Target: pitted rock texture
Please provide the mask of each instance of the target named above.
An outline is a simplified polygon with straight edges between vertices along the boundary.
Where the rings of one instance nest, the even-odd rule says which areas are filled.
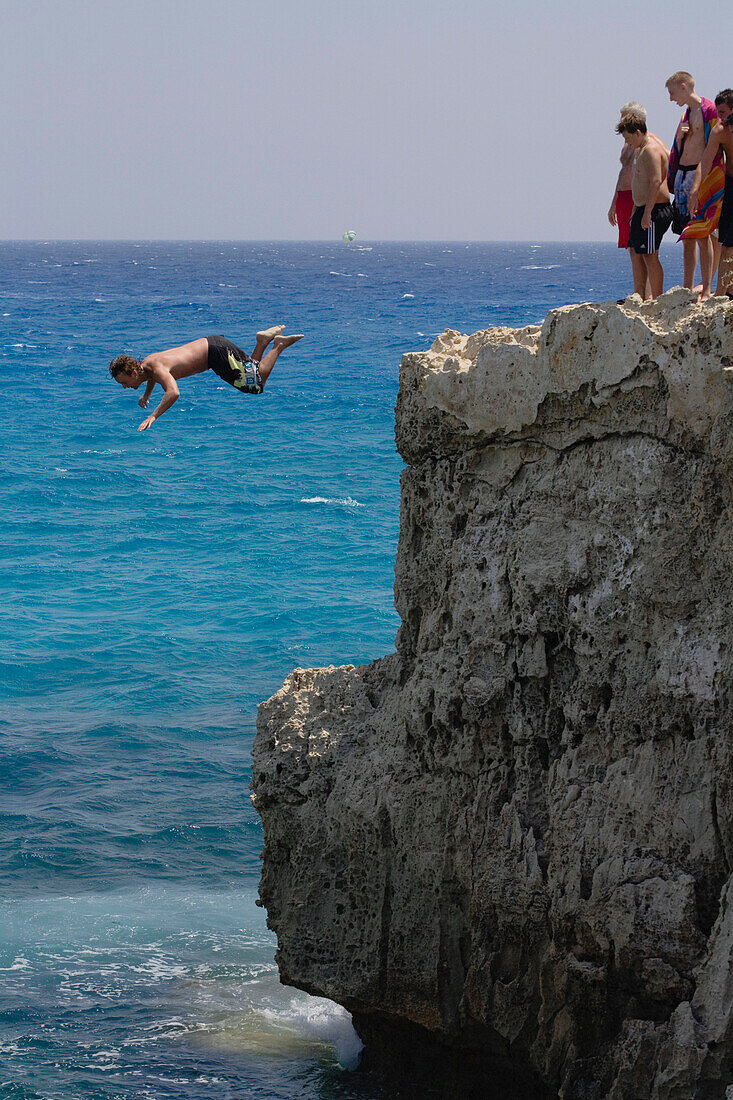
[[[367,666],[295,671],[259,712],[252,789],[266,832],[261,896],[279,943],[281,980],[345,1004],[371,1042],[396,1021],[453,1048],[475,1050],[503,1071],[514,1066],[526,1096],[678,1100],[723,1098],[733,1079],[733,691],[731,682],[733,558],[733,303],[718,299],[701,306],[679,289],[652,303],[582,305],[551,312],[541,328],[487,330],[466,338],[447,331],[428,353],[403,356],[396,436],[405,461],[394,596],[402,621],[394,654]]]

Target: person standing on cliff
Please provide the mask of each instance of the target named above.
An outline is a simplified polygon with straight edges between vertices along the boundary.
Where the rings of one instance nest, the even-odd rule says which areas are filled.
[[[258,395],[262,393],[268,378],[279,356],[284,350],[303,338],[302,334],[282,336],[284,325],[278,325],[257,333],[255,347],[251,356],[223,336],[217,335],[197,339],[181,346],[149,355],[140,361],[127,354],[120,355],[110,363],[109,369],[112,377],[125,388],[138,389],[142,382],[146,383],[145,391],[137,404],[145,410],[155,385],[159,384],[164,391],[160,405],[138,426],[138,431],[145,431],[174,404],[179,395],[178,380],[211,369],[221,378],[240,392]],[[264,354],[271,342],[272,350]]]
[[[713,126],[702,160],[695,174],[688,201],[691,217],[697,213],[700,185],[709,175],[716,160],[722,155],[725,169],[724,182],[724,193],[718,228],[718,234],[721,251],[717,289],[717,293],[733,298],[733,89],[725,89],[716,96],[715,103],[719,121]]]
[[[630,143],[628,134],[623,132],[624,143],[620,155],[621,168],[619,172],[613,197],[607,216],[610,224],[618,227],[618,247],[626,249],[630,256],[634,286],[643,279],[645,283],[645,297],[651,297],[651,289],[648,284],[645,265],[642,257],[636,254],[629,244],[629,233],[634,204],[631,190],[633,166],[635,151]],[[619,128],[627,115],[646,121],[647,115],[646,109],[639,103],[632,101],[622,106],[616,132],[620,132]],[[662,140],[650,132],[649,139],[659,145],[667,157],[669,152]]]
[[[619,133],[626,135],[635,153],[632,171],[632,193],[634,208],[631,220],[629,241],[631,250],[643,260],[645,278],[642,279],[640,265],[634,266],[634,291],[645,299],[658,296],[663,290],[663,270],[658,254],[660,243],[671,222],[672,212],[666,177],[668,158],[658,142],[652,140],[647,131],[646,120],[639,114],[629,113],[617,127]],[[647,278],[650,289],[647,293]]]
[[[695,94],[695,80],[688,72],[678,71],[668,78],[666,85],[670,101],[686,109],[677,128],[669,159],[667,184],[675,199],[675,213],[674,230],[682,235],[683,247],[683,285],[690,290],[695,289],[695,273],[699,248],[701,283],[700,290],[704,299],[710,296],[714,265],[713,230],[717,224],[722,197],[703,225],[699,218],[696,226],[690,226],[689,195],[697,169],[703,157],[717,114],[714,102]]]

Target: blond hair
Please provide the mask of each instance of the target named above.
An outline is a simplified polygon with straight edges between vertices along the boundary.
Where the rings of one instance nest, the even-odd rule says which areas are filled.
[[[694,79],[690,73],[685,71],[677,71],[665,81],[665,87],[675,86],[683,83],[687,85],[690,90],[694,90],[695,84]]]

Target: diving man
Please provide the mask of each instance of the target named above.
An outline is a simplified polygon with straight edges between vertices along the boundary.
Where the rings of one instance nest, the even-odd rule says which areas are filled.
[[[130,355],[122,354],[112,361],[109,368],[111,376],[124,387],[136,389],[145,381],[146,388],[138,403],[145,410],[156,383],[160,385],[164,392],[160,405],[139,425],[138,431],[146,431],[179,397],[178,380],[212,369],[217,375],[242,393],[261,394],[278,357],[284,350],[303,338],[302,334],[283,336],[284,325],[278,325],[257,333],[255,348],[250,356],[224,336],[216,335],[200,338],[175,348],[151,354],[139,361]],[[271,343],[273,348],[265,354],[267,348]]]

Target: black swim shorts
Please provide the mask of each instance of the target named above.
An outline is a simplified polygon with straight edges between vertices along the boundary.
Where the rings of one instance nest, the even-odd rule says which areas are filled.
[[[733,247],[733,177],[726,174],[724,195],[718,229],[718,239],[720,244],[725,247]]]
[[[260,374],[259,364],[232,342],[222,335],[207,336],[208,346],[208,366],[223,380],[241,392],[251,394],[261,394],[264,388]]]
[[[630,227],[629,246],[637,254],[647,255],[657,252],[662,240],[672,221],[672,210],[670,202],[656,204],[653,208],[651,216],[651,226],[648,230],[641,227],[645,208],[641,206],[635,206]]]

